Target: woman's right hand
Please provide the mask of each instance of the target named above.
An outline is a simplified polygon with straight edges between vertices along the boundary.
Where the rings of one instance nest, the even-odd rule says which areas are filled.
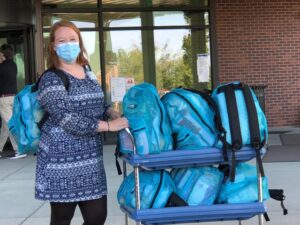
[[[114,131],[118,131],[123,129],[129,127],[129,124],[127,118],[123,117],[121,117],[108,121],[109,129],[107,130],[114,132]]]

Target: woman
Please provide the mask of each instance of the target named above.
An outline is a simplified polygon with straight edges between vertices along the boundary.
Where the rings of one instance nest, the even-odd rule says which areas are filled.
[[[37,160],[35,195],[37,199],[50,201],[51,211],[51,225],[69,225],[74,214],[76,206],[80,208],[85,224],[90,225],[104,225],[107,213],[107,193],[106,178],[103,163],[102,143],[101,132],[108,131],[117,131],[128,127],[128,121],[112,109],[105,105],[103,93],[93,74],[84,67],[88,64],[85,50],[79,29],[72,23],[68,21],[60,21],[54,24],[50,32],[50,42],[48,48],[49,57],[47,66],[56,68],[65,72],[69,81],[68,91],[59,77],[52,72],[47,72],[40,78],[38,99],[42,107],[49,113],[49,117],[42,127]],[[112,118],[109,122],[103,120],[105,115]]]

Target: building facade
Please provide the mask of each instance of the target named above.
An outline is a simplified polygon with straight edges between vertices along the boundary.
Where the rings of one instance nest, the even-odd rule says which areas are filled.
[[[20,68],[24,70],[24,74],[19,76],[20,89],[24,83],[32,82],[46,67],[45,59],[47,55],[46,49],[51,25],[61,19],[71,20],[80,28],[89,57],[90,63],[106,95],[106,100],[117,109],[121,110],[121,101],[122,93],[133,84],[145,81],[155,84],[161,94],[175,87],[180,86],[200,89],[205,88],[211,89],[220,83],[240,80],[247,83],[255,89],[260,98],[260,102],[264,108],[270,127],[289,126],[300,126],[300,99],[299,94],[300,82],[299,51],[300,15],[298,11],[300,2],[296,0],[271,1],[265,0],[251,0],[247,1],[233,0],[76,0],[43,0],[13,1],[5,0],[6,12],[12,9],[12,4],[24,4],[19,9],[24,18],[17,20],[0,14],[0,21],[7,21],[0,24],[0,43],[9,42],[13,43],[12,38],[1,39],[13,33],[14,29],[22,27],[22,45],[17,48],[22,49]],[[32,64],[29,59],[34,59]]]
[[[216,43],[218,55],[218,82],[224,82],[235,80],[241,80],[252,85],[259,85],[265,87],[265,110],[268,120],[269,126],[277,127],[280,126],[300,126],[300,50],[300,1],[296,0],[251,0],[247,1],[231,0],[216,0],[214,9],[215,13],[215,23],[217,38]]]

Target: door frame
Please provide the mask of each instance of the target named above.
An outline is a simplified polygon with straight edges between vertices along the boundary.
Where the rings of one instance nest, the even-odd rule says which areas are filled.
[[[0,28],[0,36],[9,36],[12,34],[21,35],[23,36],[24,56],[24,68],[25,80],[25,84],[33,83],[36,79],[35,73],[36,73],[35,57],[34,44],[34,28],[31,24],[27,26],[15,27],[4,27]],[[7,33],[7,35],[4,34]]]

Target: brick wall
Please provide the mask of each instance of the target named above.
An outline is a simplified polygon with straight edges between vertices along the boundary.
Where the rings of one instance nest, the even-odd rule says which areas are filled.
[[[217,45],[218,58],[219,78],[219,82],[226,82],[236,80],[240,80],[252,85],[266,85],[265,94],[266,115],[270,127],[287,126],[300,126],[300,0],[215,0],[215,5]]]

